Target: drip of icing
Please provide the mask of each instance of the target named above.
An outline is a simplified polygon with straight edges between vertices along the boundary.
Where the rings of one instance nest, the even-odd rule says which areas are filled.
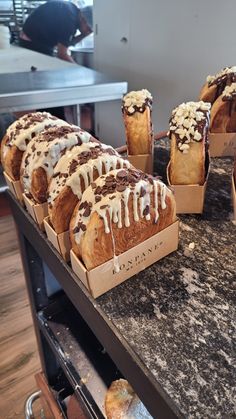
[[[35,140],[28,145],[22,161],[23,175],[23,185],[25,191],[29,191],[31,187],[32,174],[34,170],[40,167],[44,169],[49,179],[53,174],[53,168],[59,159],[63,150],[68,149],[72,147],[77,144],[81,140],[85,140],[86,142],[91,138],[90,134],[86,135],[83,135],[83,131],[78,129],[73,132],[69,132],[65,134],[65,136],[56,138],[49,142],[49,141],[44,139],[44,132],[40,133],[36,140]],[[45,133],[49,133],[49,130],[45,132]]]
[[[41,113],[34,113],[33,115],[42,119],[38,121],[34,119],[29,126],[30,118],[30,114],[27,118],[27,114],[14,122],[7,130],[6,135],[10,140],[4,145],[3,152],[4,159],[10,147],[14,145],[20,150],[25,151],[27,147],[27,143],[33,138],[45,129],[45,127],[62,126],[68,125],[65,121],[58,119],[54,119],[51,114],[46,112]],[[22,128],[16,128],[20,126]]]
[[[160,194],[161,208],[165,210],[166,206],[165,199],[166,199],[167,187],[160,180],[154,180],[153,185],[147,180],[140,179],[131,190],[131,186],[126,186],[125,190],[121,192],[118,191],[112,192],[106,195],[101,195],[102,199],[97,203],[95,199],[96,191],[97,187],[102,187],[105,183],[106,177],[113,175],[116,176],[121,169],[112,171],[107,175],[99,178],[95,180],[96,188],[88,187],[85,191],[81,203],[85,203],[86,202],[91,204],[91,211],[89,216],[84,216],[83,212],[85,212],[82,205],[76,216],[74,225],[75,227],[79,224],[83,224],[85,228],[93,212],[97,212],[99,216],[103,219],[104,227],[106,234],[110,233],[108,215],[112,221],[118,225],[118,229],[122,227],[122,219],[121,202],[123,202],[125,216],[124,224],[127,228],[130,224],[128,205],[129,198],[131,193],[133,201],[133,214],[135,221],[139,221],[139,212],[142,219],[144,217],[148,220],[150,220],[150,195],[154,190],[154,201],[155,219],[157,223],[159,215],[158,210],[158,185],[160,188]],[[79,244],[85,230],[80,229],[79,231],[75,232],[75,241]],[[145,194],[140,196],[143,189],[145,190]],[[148,207],[149,211],[144,210]]]
[[[99,176],[101,176],[104,168],[106,173],[117,168],[118,163],[121,168],[125,167],[129,169],[130,163],[126,160],[122,159],[111,147],[101,143],[99,145],[95,143],[89,143],[76,146],[66,152],[64,156],[61,157],[54,169],[54,174],[58,175],[52,178],[49,188],[49,197],[48,202],[52,203],[63,189],[63,188],[67,186],[71,188],[73,193],[80,199],[82,195],[81,179],[82,177],[86,189],[94,179],[94,168],[98,171]],[[90,157],[85,164],[79,164],[79,156],[85,151],[90,151],[96,147],[99,153],[97,158]],[[73,160],[78,161],[78,165],[73,173],[70,174],[70,165]],[[108,149],[112,149],[115,154],[114,155],[108,154]]]

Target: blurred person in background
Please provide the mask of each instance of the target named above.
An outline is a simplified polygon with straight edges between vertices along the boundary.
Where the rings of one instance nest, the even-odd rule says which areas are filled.
[[[20,46],[48,55],[53,55],[55,47],[57,48],[57,54],[58,58],[68,61],[74,62],[74,61],[68,52],[68,46],[75,45],[80,42],[86,37],[92,33],[92,29],[80,8],[70,1],[55,0],[51,0],[36,8],[29,16],[26,20],[23,26],[23,29],[20,35]],[[78,29],[80,34],[75,36]],[[87,11],[85,7],[85,15]]]

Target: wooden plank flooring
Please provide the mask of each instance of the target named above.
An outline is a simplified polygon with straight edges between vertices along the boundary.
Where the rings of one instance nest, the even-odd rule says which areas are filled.
[[[28,299],[25,284],[14,224],[11,215],[0,218],[0,419],[24,419],[24,404],[27,397],[30,394],[36,389],[34,374],[40,370],[39,360]]]

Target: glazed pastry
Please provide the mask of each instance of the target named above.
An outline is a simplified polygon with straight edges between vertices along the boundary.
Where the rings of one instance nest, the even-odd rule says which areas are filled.
[[[144,241],[174,222],[175,220],[175,201],[171,191],[159,180],[153,178],[153,177],[135,169],[122,169],[112,171],[96,179],[85,191],[80,202],[76,207],[73,214],[70,225],[70,234],[73,252],[84,262],[87,269],[89,270],[113,258],[115,269],[118,269],[117,260],[117,256]]]
[[[64,121],[57,118],[46,112],[37,112],[35,113],[30,113],[23,116],[16,121],[8,128],[1,145],[1,162],[6,173],[14,180],[19,180],[20,176],[20,167],[24,151],[26,150],[27,144],[43,130],[53,126],[69,125]]]
[[[28,145],[23,158],[21,166],[21,182],[23,186],[24,193],[33,199],[37,203],[43,203],[47,201],[47,191],[49,182],[53,174],[53,169],[62,155],[69,149],[76,145],[80,145],[91,141],[97,141],[89,134],[78,127],[66,125],[68,126],[54,127],[50,128],[44,131],[40,134],[32,141]]]
[[[231,83],[236,81],[236,66],[232,66],[234,67],[227,67],[220,71],[220,72],[213,76],[208,76],[204,85],[201,90],[199,100],[202,100],[206,102],[211,102],[209,103],[213,104],[217,98],[221,95],[226,86],[226,85],[230,85]]]
[[[111,170],[126,167],[130,167],[130,163],[122,158],[112,147],[101,143],[100,144],[90,142],[74,147],[66,152],[59,160],[54,169],[54,173],[51,180],[48,191],[49,215],[51,223],[55,231],[58,233],[68,230],[71,216],[76,205],[81,198],[84,190],[100,175],[107,173]]]
[[[122,104],[122,110],[125,127],[127,147],[128,149],[128,154],[132,155],[145,154],[151,154],[153,149],[153,131],[151,118],[152,102],[152,97],[149,91],[145,89],[138,91],[132,91],[124,96]]]
[[[107,419],[151,419],[152,417],[147,410],[130,385],[125,379],[120,379],[113,382],[109,388],[106,394],[105,403],[105,410]]]
[[[236,83],[232,83],[230,86],[226,86],[222,94],[214,103],[212,107],[211,113],[210,130],[213,133],[219,133],[236,132]]]
[[[205,168],[206,148],[209,124],[210,111],[211,105],[202,101],[198,102],[188,102],[182,104],[173,110],[171,119],[170,120],[170,128],[169,135],[171,142],[171,150],[170,161],[169,180],[172,185],[204,184],[205,180]]]

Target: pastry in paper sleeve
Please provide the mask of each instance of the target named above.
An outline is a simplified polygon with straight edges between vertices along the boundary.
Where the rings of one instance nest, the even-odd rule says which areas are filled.
[[[211,113],[210,130],[213,133],[225,133],[236,132],[236,83],[232,83],[230,86],[226,86],[222,94],[214,103],[212,107]]]
[[[43,203],[47,201],[47,195],[48,185],[53,174],[53,168],[64,153],[69,149],[76,145],[80,145],[92,141],[97,141],[90,134],[78,127],[66,125],[59,127],[53,127],[46,130],[41,133],[32,141],[28,145],[23,157],[21,167],[21,177],[20,177],[24,192],[28,196],[37,203]]]
[[[127,380],[122,379],[118,379],[120,380],[113,381],[108,390],[106,394],[105,401],[105,410],[107,419],[152,419],[152,417],[147,410],[130,385]]]
[[[165,228],[174,222],[176,218],[175,207],[175,201],[172,192],[159,180],[138,170],[132,168],[128,169],[121,169],[112,171],[96,179],[85,191],[80,202],[75,209],[70,224],[70,234],[73,251],[83,262],[88,270],[100,265],[113,258],[115,269],[117,269],[117,256],[144,241]]]
[[[57,118],[46,112],[37,112],[33,113],[30,113],[23,116],[10,125],[6,132],[1,144],[1,162],[5,171],[12,179],[16,181],[20,179],[20,168],[23,155],[29,143],[42,131],[53,126],[69,125],[64,121]]]
[[[206,102],[211,102],[209,103],[213,104],[217,98],[221,95],[226,86],[231,84],[236,81],[236,66],[231,66],[233,67],[226,67],[223,69],[218,73],[212,76],[210,75],[207,77],[206,82],[203,86],[202,88],[199,96],[199,100],[202,100]]]
[[[122,109],[123,117],[125,128],[128,153],[130,155],[151,154],[153,149],[153,130],[151,117],[152,103],[152,97],[149,91],[145,89],[138,91],[132,91],[125,95],[123,99],[122,105]]]
[[[129,161],[124,159],[110,146],[101,143],[89,142],[78,146],[74,146],[71,150],[67,150],[65,154],[60,158],[54,169],[54,172],[48,190],[49,215],[51,223],[54,229],[58,234],[69,229],[69,223],[74,209],[76,205],[80,200],[85,189],[98,177],[112,170],[122,168],[126,168],[130,167]]]
[[[170,122],[169,135],[171,143],[171,147],[169,171],[169,180],[172,185],[185,185],[194,184],[203,185],[205,181],[205,164],[208,135],[210,112],[211,104],[201,101],[199,102],[191,102],[183,103],[173,110]]]

